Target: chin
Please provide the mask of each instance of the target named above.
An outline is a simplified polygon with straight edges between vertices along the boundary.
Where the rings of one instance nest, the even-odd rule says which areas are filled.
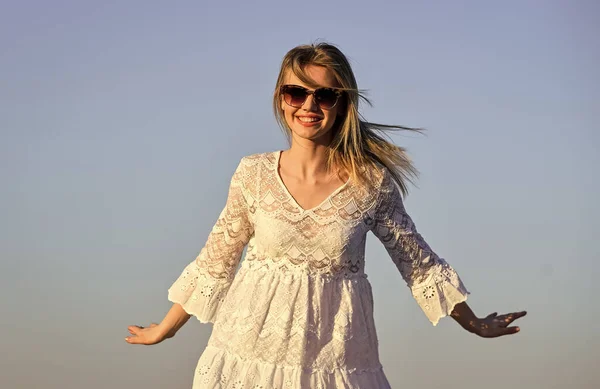
[[[322,137],[326,135],[329,131],[320,126],[315,128],[298,126],[292,127],[292,131],[295,135],[304,139],[317,139]]]
[[[327,133],[323,134],[319,133],[314,133],[310,134],[294,132],[294,136],[298,139],[301,139],[318,143],[323,143],[318,141],[327,138]]]
[[[304,129],[300,129],[302,130],[294,130],[293,133],[298,137],[304,139],[316,139],[322,136],[322,134],[317,131],[312,131]]]

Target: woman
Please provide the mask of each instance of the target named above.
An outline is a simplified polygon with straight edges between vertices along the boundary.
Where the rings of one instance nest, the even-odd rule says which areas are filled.
[[[126,341],[132,344],[154,344],[173,336],[192,314],[202,322],[214,322],[214,328],[207,347],[200,358],[194,377],[194,388],[390,388],[378,357],[378,344],[373,317],[373,301],[371,287],[364,273],[365,234],[370,231],[380,239],[429,320],[435,325],[441,317],[450,315],[466,330],[483,337],[494,337],[516,333],[520,328],[507,326],[526,312],[477,318],[465,302],[468,292],[454,269],[434,253],[418,232],[403,206],[402,197],[407,191],[407,182],[417,174],[404,150],[385,140],[378,132],[388,128],[413,130],[404,127],[379,125],[362,121],[358,113],[359,93],[348,59],[333,45],[322,43],[296,47],[285,55],[276,85],[273,102],[276,117],[288,136],[291,146],[288,150],[252,155],[242,159],[232,178],[227,202],[198,258],[188,265],[169,291],[169,298],[174,304],[161,323],[148,327],[130,326]],[[235,272],[246,244],[248,249],[239,271]]]

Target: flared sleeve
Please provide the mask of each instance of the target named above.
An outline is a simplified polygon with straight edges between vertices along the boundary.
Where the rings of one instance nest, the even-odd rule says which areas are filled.
[[[206,242],[196,259],[186,266],[182,273],[168,290],[168,299],[174,303],[180,304],[188,314],[194,315],[203,323],[214,322],[220,305],[225,297],[233,279],[244,248],[255,231],[250,217],[245,185],[249,181],[244,166],[244,159],[241,160],[231,180],[226,204],[210,233]]]
[[[438,257],[418,232],[412,220],[406,211],[398,188],[387,169],[383,169],[382,180],[380,186],[372,231],[383,244],[411,291],[413,296],[431,323],[435,326],[441,318],[450,314],[453,310],[455,305],[466,300],[469,293],[455,270],[442,258]]]

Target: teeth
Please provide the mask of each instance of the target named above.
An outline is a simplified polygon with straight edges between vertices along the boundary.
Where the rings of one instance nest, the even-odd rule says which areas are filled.
[[[315,122],[321,120],[320,118],[312,117],[298,117],[299,120],[303,122]]]

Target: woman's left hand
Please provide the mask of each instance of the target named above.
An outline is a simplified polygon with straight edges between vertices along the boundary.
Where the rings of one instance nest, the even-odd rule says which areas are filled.
[[[478,319],[473,323],[471,324],[474,333],[482,337],[489,338],[499,337],[500,336],[514,334],[520,331],[519,326],[514,326],[508,327],[512,322],[526,315],[527,311],[521,311],[507,314],[499,315],[495,312],[482,319]]]

